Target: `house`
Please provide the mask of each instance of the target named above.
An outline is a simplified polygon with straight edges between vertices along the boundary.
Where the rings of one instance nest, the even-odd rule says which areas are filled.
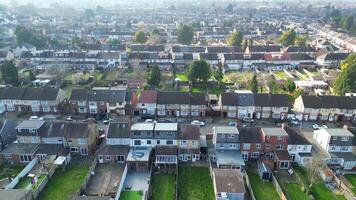
[[[98,132],[97,125],[93,123],[73,122],[71,122],[67,124],[67,130],[66,137],[67,143],[71,153],[76,153],[82,155],[91,155],[95,152],[96,148],[97,140],[99,136]]]
[[[254,116],[255,118],[260,119],[272,118],[273,119],[284,119],[287,117],[289,106],[288,99],[287,95],[283,94],[273,94],[259,93],[254,95],[255,111]]]
[[[17,132],[17,139],[19,143],[41,143],[41,141],[39,133],[39,129],[44,126],[46,122],[42,120],[24,120],[26,121],[22,121],[19,125],[18,124],[15,128]]]
[[[154,135],[155,143],[156,145],[175,146],[177,146],[178,140],[177,142],[178,134],[178,124],[176,123],[155,123],[154,131]],[[182,132],[182,127],[180,131]],[[193,134],[195,133],[191,133],[189,134]]]
[[[221,62],[223,66],[224,66],[229,70],[238,70],[242,68],[244,61],[244,59],[243,54],[223,54],[222,59],[221,57]]]
[[[108,127],[106,139],[106,145],[126,145],[130,146],[132,144],[131,137],[131,130],[130,132],[131,127],[129,123],[125,122],[121,122],[117,123],[110,123]]]
[[[59,144],[65,147],[67,147],[66,135],[67,133],[67,122],[59,121],[53,121],[51,122],[46,122],[38,131],[38,135],[40,136],[41,142],[41,143],[48,144]]]
[[[330,121],[351,120],[356,119],[356,97],[350,96],[327,96],[329,95],[322,96],[316,96],[302,95],[295,99],[294,106],[293,110],[301,115],[302,115],[302,120],[306,121],[313,120]]]
[[[5,119],[2,124],[1,126],[0,133],[0,150],[2,150],[9,144],[10,144],[16,140],[16,136],[17,132],[15,128],[17,126],[17,122],[10,119]]]
[[[154,139],[154,130],[155,124],[153,123],[136,123],[131,126],[131,133],[132,142],[130,146],[133,147],[137,147],[141,146],[148,147],[153,147],[157,144],[154,143],[156,142]]]
[[[213,127],[213,142],[216,148],[216,149],[227,150],[238,150],[240,149],[239,132],[237,128],[236,127],[226,126],[215,126],[217,127]]]
[[[305,166],[312,157],[312,144],[298,131],[297,130],[290,127],[285,126],[284,129],[287,132],[288,136],[288,146],[287,150],[293,162],[297,163],[298,165]]]
[[[156,146],[155,149],[155,166],[159,168],[160,169],[176,169],[178,162],[178,150],[176,146]]]
[[[70,103],[71,111],[74,113],[78,113],[85,114],[89,112],[88,103],[88,94],[86,90],[84,89],[73,89],[71,93],[69,101]]]
[[[15,88],[9,87],[11,88],[0,88],[0,102],[5,105],[6,111],[11,112],[36,112],[55,113],[59,112],[58,106],[65,98],[65,94],[63,90],[54,88]]]
[[[188,161],[192,160],[194,162],[198,160],[200,160],[200,130],[198,126],[187,124],[182,124],[178,133],[178,154],[179,160],[184,161]]]
[[[352,152],[352,142],[354,135],[349,131],[345,129],[339,128],[332,128],[326,129],[315,130],[313,136],[315,140],[325,151],[329,153],[329,158],[326,159],[326,163],[333,168],[342,168],[345,170],[354,170],[356,167],[356,156]]]
[[[349,56],[349,53],[336,53],[330,52],[332,53],[326,53],[322,55],[316,57],[316,63],[323,67],[333,68],[337,68],[341,62]]]
[[[157,115],[164,117],[189,117],[187,116],[196,117],[205,117],[206,111],[206,94],[202,93],[195,93],[173,92],[157,92]]]
[[[64,153],[65,149],[64,151],[63,145],[59,144],[39,144],[39,146],[36,152],[36,155],[40,162],[48,158],[53,156],[54,158],[54,159],[63,154],[61,153]]]
[[[304,54],[308,55],[313,58],[314,58],[316,54],[316,50],[313,47],[309,46],[288,46],[288,47],[284,49],[284,52],[290,55],[300,54]]]
[[[5,149],[0,152],[0,155],[2,155],[3,159],[7,161],[7,162],[19,164],[24,163],[28,163],[32,161],[35,157],[35,154],[38,148],[39,148],[39,144],[29,143],[11,143],[13,144],[9,144]]]
[[[152,153],[152,149],[151,147],[147,147],[145,148],[130,148],[128,155],[126,159],[127,167],[128,171],[147,172],[150,170]]]
[[[128,155],[129,149],[130,149],[128,145],[110,145],[104,144],[98,149],[97,153],[98,163],[125,163]]]
[[[137,110],[134,111],[134,115],[138,115],[143,116],[147,115],[150,116],[155,116],[156,114],[157,95],[157,92],[152,90],[144,90],[146,91],[142,91],[139,97],[138,102],[136,106]]]
[[[308,93],[314,92],[314,90],[318,89],[327,90],[329,86],[326,82],[318,80],[296,80],[298,81],[294,81],[296,88],[301,89],[305,92]]]
[[[216,67],[219,63],[219,59],[217,54],[215,53],[200,53],[199,56],[199,60],[203,60],[207,62],[209,64],[210,64],[211,67]]]
[[[240,148],[243,159],[247,161],[249,159],[255,159],[259,158],[261,154],[263,154],[264,145],[261,135],[262,137],[262,129],[259,127],[245,127],[239,129],[240,144]]]
[[[287,150],[288,144],[288,135],[286,131],[284,129],[280,128],[262,128],[262,133],[261,138],[262,136],[262,141],[264,144],[264,148],[263,152],[268,155],[272,156],[276,150]]]
[[[254,94],[252,93],[224,93],[220,96],[222,116],[224,117],[235,118],[235,117],[241,119],[245,117],[251,117],[252,119],[255,109]]]
[[[240,170],[234,169],[214,169],[213,172],[214,190],[216,197],[217,200],[244,200],[246,191],[243,176]]]
[[[283,150],[276,150],[275,155],[275,162],[277,170],[278,169],[287,169],[291,168],[291,164],[292,160],[287,151]]]

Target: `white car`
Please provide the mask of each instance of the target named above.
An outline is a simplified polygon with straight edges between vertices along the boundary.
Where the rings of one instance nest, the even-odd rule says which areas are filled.
[[[41,117],[35,116],[32,116],[28,119],[31,120],[45,120]]]
[[[72,121],[74,120],[70,117],[72,116],[68,116],[65,120],[66,121]]]
[[[146,121],[144,122],[149,123],[157,123],[157,121],[152,119],[146,119]]]
[[[248,117],[244,117],[242,120],[243,122],[252,123],[255,121],[253,119]]]
[[[296,118],[292,118],[290,121],[291,124],[295,125],[299,125],[299,120]]]
[[[325,125],[321,125],[315,124],[313,125],[313,129],[318,130],[318,129],[322,129],[322,128],[326,129],[329,128]]]
[[[201,126],[205,126],[205,123],[201,121],[197,120],[193,120],[191,123],[192,125]]]

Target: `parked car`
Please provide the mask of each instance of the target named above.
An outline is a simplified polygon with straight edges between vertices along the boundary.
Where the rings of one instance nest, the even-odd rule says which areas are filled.
[[[34,116],[30,116],[29,120],[44,120],[42,117]]]
[[[157,121],[153,119],[146,119],[145,122],[148,123],[157,123]]]
[[[103,128],[99,127],[98,129],[99,133],[104,133],[105,131]]]
[[[170,123],[174,121],[167,119],[166,119],[159,119],[156,121],[163,123]]]
[[[184,124],[188,122],[184,119],[177,119],[176,122],[180,124]]]
[[[231,121],[228,123],[228,126],[237,126],[237,122]]]
[[[70,117],[72,116],[68,116],[65,120],[66,121],[72,121],[74,120]]]
[[[252,123],[255,121],[251,118],[249,117],[245,117],[241,120],[244,122],[248,123]]]
[[[205,126],[205,122],[203,122],[198,120],[194,120],[190,123],[193,125],[200,126]]]
[[[114,121],[114,119],[110,118],[103,120],[104,125],[105,124],[109,124],[109,123]]]
[[[325,129],[329,128],[325,125],[322,125],[314,124],[313,127],[314,130],[318,130],[324,128]]]
[[[297,118],[294,118],[290,119],[290,124],[297,125],[299,125],[300,122],[299,121]]]

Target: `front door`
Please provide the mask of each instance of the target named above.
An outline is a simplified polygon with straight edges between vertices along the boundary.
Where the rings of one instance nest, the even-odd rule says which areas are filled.
[[[188,161],[188,155],[187,154],[183,154],[183,159],[181,160],[185,161]]]
[[[88,155],[88,151],[86,147],[80,147],[81,156],[82,155]]]
[[[99,155],[98,158],[99,163],[103,163],[103,156],[101,155]]]
[[[196,160],[196,155],[194,153],[192,156],[192,161],[195,162]]]

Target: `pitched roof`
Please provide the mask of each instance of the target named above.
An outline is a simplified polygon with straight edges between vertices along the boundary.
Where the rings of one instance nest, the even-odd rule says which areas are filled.
[[[324,60],[338,61],[346,59],[349,55],[349,53],[327,53],[325,54],[320,56],[317,58]]]
[[[108,129],[107,138],[130,138],[130,128],[131,128],[129,123],[125,123],[119,122],[121,123],[110,123]]]
[[[88,100],[88,91],[84,89],[73,89],[71,93],[70,100],[73,101],[84,101]]]
[[[265,135],[270,136],[288,136],[287,132],[284,129],[280,128],[262,128],[262,131]]]
[[[179,139],[190,140],[200,140],[200,130],[198,126],[187,124],[183,124],[181,125],[180,126],[180,131],[178,133],[178,137]]]
[[[57,121],[59,122],[46,122],[46,124],[38,130],[38,134],[42,137],[46,138],[47,137],[64,137],[66,136],[67,122]]]
[[[32,100],[56,100],[57,97],[59,92],[59,89],[55,88],[22,88],[10,87],[8,88],[0,88],[0,99],[11,99]]]
[[[67,125],[67,131],[66,138],[87,138],[92,134],[96,134],[97,132],[97,128],[96,124],[91,123],[75,122],[69,122]]]
[[[233,53],[235,54],[224,54],[224,59],[227,60],[243,60],[244,59],[243,54],[237,54]]]
[[[143,51],[156,52],[165,51],[165,49],[163,45],[146,45],[136,44],[132,44],[130,47],[130,48],[132,52],[137,51]]]
[[[119,102],[125,102],[126,96],[126,89],[94,89],[90,91],[89,90],[89,95],[88,97],[89,101],[97,101],[114,102],[112,103]]]
[[[158,92],[157,97],[157,104],[182,104],[201,105],[205,105],[205,102],[206,94],[202,93],[194,93],[176,92]]]
[[[262,129],[259,127],[243,127],[245,128],[240,128],[239,131],[240,132],[239,137],[241,143],[262,143],[261,132],[262,134]]]
[[[38,148],[39,146],[39,144],[25,143],[12,143],[8,145],[4,150],[0,152],[2,154],[34,154]]]
[[[146,91],[142,91],[139,98],[139,103],[156,103],[157,101],[157,92],[153,90],[144,90]]]
[[[305,145],[311,145],[311,144],[300,132],[293,128],[285,126],[284,129],[287,132],[288,136],[288,144]]]
[[[200,53],[199,56],[201,60],[218,60],[218,55],[215,53]]]
[[[100,147],[97,153],[99,155],[123,155],[127,156],[128,153],[130,148],[129,147],[128,145],[104,145]]]
[[[286,52],[290,53],[301,52],[315,52],[315,49],[313,47],[309,46],[302,46],[304,47],[296,46],[289,46],[288,48],[287,46]]]
[[[354,109],[356,108],[356,97],[350,96],[316,96],[302,95],[301,97],[305,108],[329,108]]]
[[[40,154],[57,155],[63,148],[64,147],[60,144],[40,144],[38,150],[37,149],[36,154]]]
[[[281,107],[286,107],[290,104],[288,104],[288,99],[287,95],[283,94],[273,94],[261,93],[257,93],[259,94],[254,94],[254,101],[256,106],[267,106],[274,107],[272,106]]]
[[[241,170],[233,169],[215,169],[213,170],[214,174],[214,177],[215,181],[216,189],[218,193],[222,192],[231,193],[246,193],[243,177],[240,171]]]

